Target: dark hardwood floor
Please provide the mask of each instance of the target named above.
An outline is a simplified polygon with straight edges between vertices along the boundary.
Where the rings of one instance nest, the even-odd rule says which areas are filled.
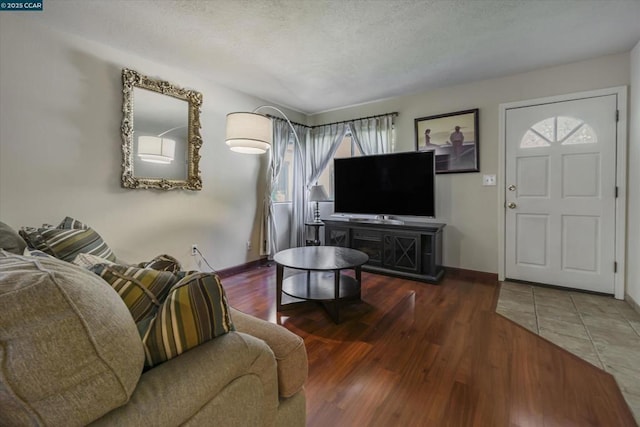
[[[343,322],[336,326],[320,306],[301,308],[278,314],[275,310],[275,267],[264,266],[222,279],[230,304],[239,310],[282,325],[304,338],[309,358],[309,376],[306,386],[308,426],[615,426],[637,426],[612,376],[495,313],[499,282],[475,282],[448,276],[437,286],[363,272],[362,302],[349,304],[342,310]]]

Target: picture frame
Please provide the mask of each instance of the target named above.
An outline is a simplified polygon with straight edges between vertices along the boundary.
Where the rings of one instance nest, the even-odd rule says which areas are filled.
[[[436,169],[436,174],[454,173],[479,172],[479,109],[470,109],[461,111],[418,118],[415,119],[415,145],[416,151],[435,151]]]

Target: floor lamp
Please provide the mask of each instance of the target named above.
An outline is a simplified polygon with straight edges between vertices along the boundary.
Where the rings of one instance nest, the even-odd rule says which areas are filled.
[[[305,211],[306,189],[306,169],[304,159],[302,153],[302,147],[297,132],[285,113],[276,107],[268,105],[263,105],[258,107],[251,112],[236,112],[227,114],[226,123],[226,136],[225,141],[232,151],[247,154],[262,154],[268,151],[271,147],[273,143],[273,135],[272,122],[271,118],[257,112],[264,109],[272,109],[278,112],[287,122],[293,134],[296,145],[303,177],[303,190],[302,195],[303,217]]]

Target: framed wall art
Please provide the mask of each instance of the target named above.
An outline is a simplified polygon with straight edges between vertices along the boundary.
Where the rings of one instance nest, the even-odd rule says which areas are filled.
[[[436,173],[448,173],[479,172],[479,149],[478,108],[461,111],[419,118],[415,119],[416,151],[435,151],[436,165]]]

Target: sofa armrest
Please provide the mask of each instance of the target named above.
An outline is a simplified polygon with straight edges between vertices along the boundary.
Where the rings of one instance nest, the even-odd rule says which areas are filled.
[[[279,395],[286,398],[294,395],[302,389],[307,378],[308,372],[308,365],[307,354],[303,339],[297,335],[283,327],[246,314],[231,307],[231,315],[237,331],[248,334],[265,341],[274,353],[277,364]]]
[[[275,360],[272,351],[262,340],[237,332],[230,332],[200,345],[180,355],[145,372],[142,376],[129,402],[92,423],[90,427],[107,426],[141,426],[145,425],[163,427],[182,425],[274,425],[279,402],[278,402]]]

